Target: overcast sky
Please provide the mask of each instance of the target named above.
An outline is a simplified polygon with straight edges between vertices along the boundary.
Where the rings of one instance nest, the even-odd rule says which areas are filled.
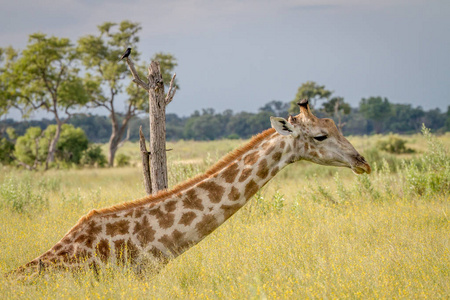
[[[0,47],[11,45],[22,50],[26,45],[29,34],[39,31],[51,35],[71,38],[74,43],[83,35],[97,33],[97,25],[107,21],[118,22],[128,20],[141,23],[139,50],[147,61],[156,51],[170,52],[178,59],[177,76],[181,88],[166,111],[189,116],[193,111],[211,107],[218,111],[228,110],[253,112],[271,100],[289,101],[293,99],[299,86],[305,81],[314,81],[334,91],[334,95],[343,97],[355,108],[363,97],[382,96],[395,103],[408,103],[428,109],[438,107],[445,111],[450,103],[450,0],[377,0],[279,0],[275,1],[241,0],[158,0],[133,0],[125,2],[117,0],[1,0],[0,21]]]

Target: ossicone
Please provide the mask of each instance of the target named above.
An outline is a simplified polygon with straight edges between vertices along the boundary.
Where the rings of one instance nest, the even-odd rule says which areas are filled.
[[[303,99],[297,103],[299,105],[300,109],[300,113],[302,113],[307,116],[313,116],[312,112],[311,111],[309,106],[309,102],[307,98]]]

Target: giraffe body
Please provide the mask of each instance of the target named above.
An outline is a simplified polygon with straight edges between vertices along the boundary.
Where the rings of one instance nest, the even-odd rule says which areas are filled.
[[[312,115],[306,102],[301,108],[300,114],[287,120],[280,118],[271,118],[272,128],[254,137],[249,143],[229,154],[205,173],[177,186],[173,190],[160,192],[156,195],[99,210],[94,210],[82,217],[74,227],[57,243],[51,249],[19,269],[19,271],[39,272],[42,267],[53,266],[71,268],[87,264],[97,266],[109,262],[138,261],[144,256],[150,256],[155,259],[164,261],[177,256],[199,242],[224,222],[247,202],[252,196],[285,166],[299,160],[304,159],[323,164],[350,167],[355,173],[370,172],[370,167],[347,140],[340,134],[331,120],[319,119]],[[326,134],[332,149],[327,149],[322,139]]]

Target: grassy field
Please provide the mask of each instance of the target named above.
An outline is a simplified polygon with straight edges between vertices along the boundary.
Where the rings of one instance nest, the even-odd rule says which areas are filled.
[[[377,140],[386,138],[381,136],[349,138],[358,150],[364,154],[375,171],[370,175],[355,176],[350,170],[319,166],[304,162],[297,163],[286,168],[257,194],[245,207],[198,245],[171,262],[157,274],[149,273],[140,278],[129,267],[111,266],[96,280],[92,274],[51,273],[29,282],[19,282],[0,277],[0,299],[23,298],[143,299],[233,299],[376,298],[438,299],[450,297],[450,157],[446,149],[450,144],[450,134],[437,138],[419,135],[404,137],[415,153],[397,155],[376,151]],[[38,256],[53,245],[89,210],[139,198],[144,195],[139,166],[138,145],[129,143],[118,151],[133,157],[131,166],[122,168],[53,170],[33,173],[4,168],[0,175],[0,273],[5,273]],[[169,180],[172,185],[202,172],[220,157],[245,141],[227,141],[202,142],[182,141],[169,144]]]

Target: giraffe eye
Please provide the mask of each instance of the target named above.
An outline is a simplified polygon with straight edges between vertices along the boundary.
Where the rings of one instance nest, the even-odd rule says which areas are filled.
[[[324,136],[317,136],[313,138],[318,141],[322,141],[326,139],[327,137],[327,135],[322,135]]]

